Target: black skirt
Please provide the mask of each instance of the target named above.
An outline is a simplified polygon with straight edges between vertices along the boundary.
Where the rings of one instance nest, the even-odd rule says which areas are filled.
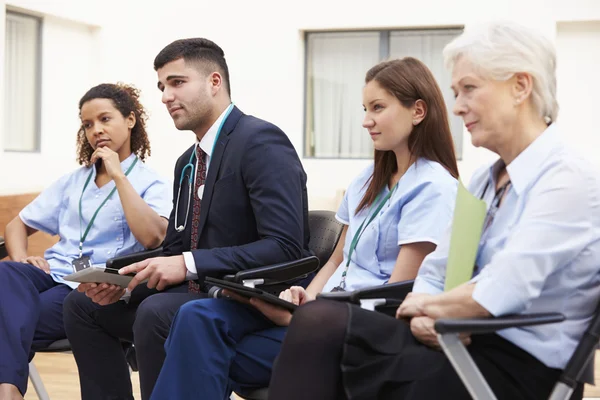
[[[449,361],[442,351],[432,349],[418,342],[411,333],[408,323],[379,313],[364,310],[357,306],[349,305],[349,318],[341,364],[345,394],[349,400],[399,399],[422,400],[467,400],[471,398]],[[496,334],[472,335],[472,341],[467,349],[498,399],[516,400],[521,399],[547,399],[560,375],[560,370],[550,368],[522,349]],[[584,388],[580,386],[572,398],[581,398]]]

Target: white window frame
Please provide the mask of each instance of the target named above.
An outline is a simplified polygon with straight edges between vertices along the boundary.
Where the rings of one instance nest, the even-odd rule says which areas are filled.
[[[379,38],[379,44],[378,48],[379,58],[372,66],[377,62],[389,59],[391,49],[390,42],[392,35],[397,36],[425,34],[429,35],[433,34],[450,35],[458,36],[462,31],[462,27],[450,27],[446,28],[412,29],[366,30],[305,31],[304,100],[303,137],[303,157],[309,159],[367,159],[372,158],[372,154],[360,156],[337,155],[320,156],[315,154],[316,132],[313,132],[312,123],[315,111],[309,101],[312,91],[313,81],[310,76],[312,58],[311,35],[318,35],[323,37],[347,34],[349,36],[359,34],[371,35],[378,34]],[[435,76],[444,95],[449,114],[449,120],[456,152],[457,160],[461,160],[463,151],[463,130],[462,121],[452,114],[452,108],[454,103],[453,96],[448,96],[449,87],[442,87],[441,77]],[[360,102],[356,107],[357,113],[361,113]],[[353,124],[357,124],[358,118],[353,118]],[[363,79],[367,69],[361,71]],[[417,54],[412,56],[420,58]],[[402,54],[407,56],[412,54]]]
[[[4,74],[4,91],[3,95],[4,119],[2,123],[3,141],[3,151],[8,152],[16,152],[39,153],[41,149],[41,88],[42,54],[42,18],[35,16],[7,9],[5,21]],[[34,40],[29,43],[29,51],[27,55],[17,58],[17,49],[22,48],[21,44],[8,43],[12,40],[10,20],[26,20],[35,23],[34,30],[26,40]],[[15,140],[13,135],[28,135],[27,143]],[[28,96],[28,99],[20,96]]]

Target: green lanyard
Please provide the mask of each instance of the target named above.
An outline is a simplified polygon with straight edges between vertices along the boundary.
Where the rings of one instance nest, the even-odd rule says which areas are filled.
[[[368,226],[377,216],[383,207],[386,202],[391,198],[398,185],[398,182],[378,204],[374,211],[369,218],[368,215],[363,221],[356,232],[351,242],[347,261],[344,272],[342,274],[341,281],[339,287],[341,290],[345,290],[346,284],[346,277],[350,264],[352,255],[357,245],[360,238]],[[375,199],[374,204],[377,203],[379,196]]]
[[[93,169],[92,169],[84,185],[79,201],[79,213],[80,231],[79,254],[80,259],[82,255],[83,244],[93,224],[96,217],[100,210],[105,204],[109,200],[116,190],[116,185],[110,192],[97,209],[90,220],[86,228],[84,233],[82,235],[82,228],[81,224],[82,220],[82,198],[85,191],[90,181],[93,174]],[[129,174],[137,162],[139,157],[136,156],[130,167],[126,170],[125,177]]]

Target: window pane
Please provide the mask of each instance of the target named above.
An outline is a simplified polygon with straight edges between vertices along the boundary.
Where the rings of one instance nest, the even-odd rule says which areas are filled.
[[[390,38],[390,58],[392,59],[405,57],[409,56],[417,58],[425,63],[432,72],[440,87],[448,109],[449,121],[454,140],[457,157],[460,159],[462,154],[462,147],[463,125],[461,118],[457,117],[451,112],[455,101],[453,93],[450,88],[451,82],[451,72],[444,67],[442,53],[444,46],[461,33],[461,30],[421,30],[419,31],[396,31],[391,33]]]
[[[366,72],[379,61],[379,32],[336,32],[334,33],[309,33],[307,53],[306,126],[306,155],[310,157],[332,158],[371,158],[373,152],[372,141],[362,124],[364,114],[362,106],[362,91]]]
[[[4,96],[4,149],[15,151],[34,151],[39,150],[38,129],[38,105],[39,27],[40,23],[38,18],[7,12],[6,16]]]

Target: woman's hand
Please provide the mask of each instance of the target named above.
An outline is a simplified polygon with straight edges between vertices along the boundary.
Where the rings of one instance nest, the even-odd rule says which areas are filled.
[[[432,318],[425,316],[411,318],[410,327],[412,333],[418,341],[429,347],[438,350],[442,350],[438,340],[437,333],[434,326],[435,320]],[[459,338],[465,346],[469,345],[471,342],[470,334],[466,333],[459,334]]]
[[[410,292],[406,297],[398,308],[396,314],[396,319],[409,318],[416,317],[425,315],[424,310],[425,303],[432,295],[421,293],[416,293]]]
[[[308,292],[301,286],[293,286],[280,293],[279,298],[287,301],[299,306],[311,301],[315,300],[316,297]]]
[[[43,257],[35,256],[29,256],[20,260],[20,262],[30,264],[38,268],[48,274],[50,274],[50,267],[47,261]]]
[[[261,300],[257,298],[246,298],[224,289],[223,294],[242,303],[250,304],[256,308],[275,324],[279,326],[288,326],[291,320],[292,316],[291,312],[283,308]],[[279,298],[299,306],[315,299],[315,296],[306,291],[303,287],[297,286],[293,286],[280,293]]]
[[[93,165],[97,160],[101,159],[107,172],[111,179],[116,180],[117,178],[121,178],[125,176],[121,168],[119,157],[117,153],[107,147],[99,147],[93,153],[90,160]]]
[[[274,323],[279,326],[289,326],[292,316],[291,312],[283,308],[263,301],[257,298],[251,298],[248,302],[262,313],[269,319]]]

